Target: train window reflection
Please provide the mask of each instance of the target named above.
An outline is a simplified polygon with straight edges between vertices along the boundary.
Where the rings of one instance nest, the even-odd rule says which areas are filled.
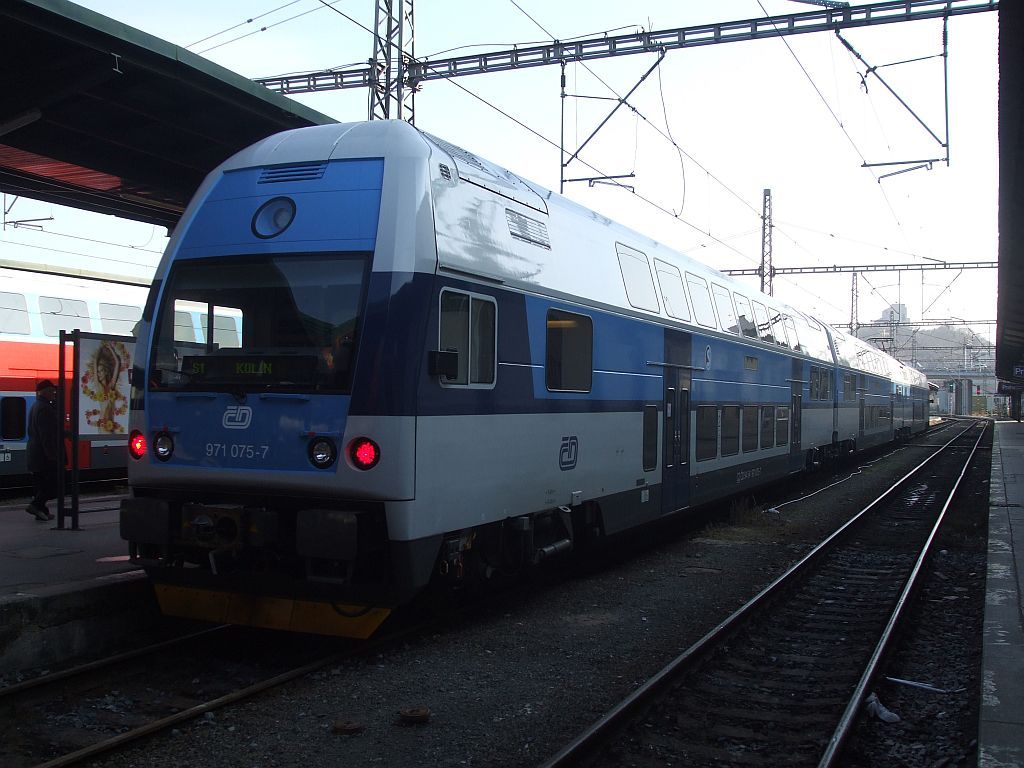
[[[168,278],[158,319],[149,379],[151,386],[171,389],[340,391],[349,389],[367,277],[366,255],[291,254],[284,256],[202,259],[177,263]]]
[[[756,339],[758,338],[757,328],[752,308],[748,299],[741,294],[735,293],[734,295],[740,330],[743,336]]]
[[[712,289],[714,298],[722,328],[728,332],[733,333],[739,333],[739,327],[729,291],[722,286],[712,283]]]

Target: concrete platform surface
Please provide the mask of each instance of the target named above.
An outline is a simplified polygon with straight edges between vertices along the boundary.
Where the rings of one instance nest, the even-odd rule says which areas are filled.
[[[64,530],[56,529],[57,519],[47,522],[39,521],[25,511],[26,501],[0,504],[0,597],[31,593],[56,586],[137,570],[128,560],[127,545],[120,537],[118,511],[121,494],[94,497],[82,497],[80,504],[79,530],[70,530],[71,518],[66,517]],[[56,502],[50,501],[50,511],[56,515]]]
[[[1024,423],[1002,421],[995,424],[990,490],[989,539],[983,646],[982,693],[979,732],[979,765],[983,768],[1024,768],[1024,591],[1021,584],[1024,571]]]
[[[38,669],[103,652],[156,626],[161,619],[151,587],[142,572],[128,561],[127,544],[120,539],[118,512],[121,495],[81,497],[78,531],[70,529],[71,517],[66,518],[64,531],[56,528],[57,520],[41,522],[25,512],[26,499],[0,504],[0,675],[16,674],[24,670]]]

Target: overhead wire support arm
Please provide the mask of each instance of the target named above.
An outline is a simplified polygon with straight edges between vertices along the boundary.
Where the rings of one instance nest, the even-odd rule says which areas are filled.
[[[843,45],[859,62],[865,66],[864,82],[866,87],[867,77],[873,75],[917,122],[946,152],[946,157],[933,160],[915,160],[873,164],[863,162],[862,167],[871,167],[879,165],[915,165],[915,168],[905,170],[914,170],[924,167],[931,168],[931,163],[944,161],[949,164],[948,119],[948,77],[944,65],[944,79],[947,95],[945,104],[947,135],[945,140],[941,139],[878,72],[879,67],[870,65],[861,54],[844,38],[838,28],[834,33]],[[946,24],[948,20],[944,16],[943,45],[943,60],[947,61],[948,38],[946,32]],[[897,174],[886,174],[889,176]]]
[[[657,59],[652,65],[639,79],[626,95],[618,99],[616,104],[609,113],[593,131],[561,166],[562,173],[574,160],[578,158],[580,153],[624,104],[628,106],[628,99],[636,91],[664,60],[667,51],[661,48]],[[620,177],[612,176],[604,176],[602,180],[608,180]],[[562,177],[562,183],[573,180]],[[597,179],[587,179],[592,185]]]
[[[889,0],[857,6],[816,10],[800,13],[655,31],[603,36],[568,42],[558,41],[543,45],[433,60],[415,58],[408,61],[404,76],[412,83],[556,64],[574,60],[580,61],[760,39],[919,20],[945,18],[951,16],[998,10],[999,0]],[[357,69],[325,70],[255,79],[258,83],[275,92],[287,94],[365,87],[374,81],[368,66]]]

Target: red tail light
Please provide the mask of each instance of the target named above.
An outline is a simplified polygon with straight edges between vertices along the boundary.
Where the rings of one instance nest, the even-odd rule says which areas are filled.
[[[142,458],[145,454],[147,449],[147,442],[145,436],[140,432],[136,430],[130,434],[129,443],[129,451],[133,458],[137,460]]]
[[[379,462],[381,454],[379,448],[376,443],[365,437],[355,439],[350,445],[349,454],[352,462],[358,469],[365,470],[371,469]]]

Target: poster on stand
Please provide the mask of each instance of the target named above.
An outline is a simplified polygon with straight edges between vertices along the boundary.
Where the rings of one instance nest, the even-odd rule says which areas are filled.
[[[79,359],[76,367],[78,378],[79,402],[78,413],[79,435],[126,435],[128,424],[128,406],[130,393],[129,374],[131,370],[134,341],[129,337],[107,337],[82,335],[79,340]]]

